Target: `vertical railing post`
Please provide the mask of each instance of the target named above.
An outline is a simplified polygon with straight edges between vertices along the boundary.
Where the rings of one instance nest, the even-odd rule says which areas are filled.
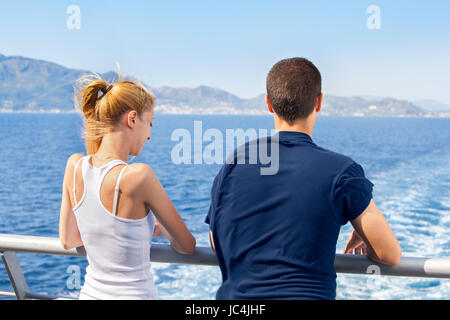
[[[0,252],[0,253],[11,283],[13,287],[15,293],[18,300],[22,300],[26,299],[26,296],[29,291],[27,283],[17,258],[15,252],[10,251]]]

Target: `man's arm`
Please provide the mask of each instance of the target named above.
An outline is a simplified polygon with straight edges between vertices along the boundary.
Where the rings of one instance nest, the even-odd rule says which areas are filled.
[[[348,241],[346,248],[344,249],[344,253],[353,253],[354,249],[356,254],[365,253],[364,249],[371,260],[381,263],[391,265],[396,265],[400,262],[402,250],[388,223],[383,215],[372,199],[363,213],[353,220],[351,220],[354,230]]]
[[[210,242],[212,250],[215,252],[215,246],[214,244],[212,231],[210,229]]]

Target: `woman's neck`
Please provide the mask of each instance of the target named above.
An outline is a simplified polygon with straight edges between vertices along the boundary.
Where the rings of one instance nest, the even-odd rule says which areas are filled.
[[[102,163],[102,164],[107,162],[113,160],[119,159],[127,163],[129,152],[129,148],[123,133],[119,132],[113,132],[107,134],[102,138],[102,142],[99,149],[94,156],[95,160]]]

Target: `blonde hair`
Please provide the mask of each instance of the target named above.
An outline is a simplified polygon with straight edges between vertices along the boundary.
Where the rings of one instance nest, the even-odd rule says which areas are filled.
[[[89,75],[84,75],[76,81],[74,95],[75,105],[78,112],[83,115],[84,125],[83,136],[85,140],[87,154],[92,154],[97,152],[101,144],[103,136],[112,130],[124,113],[135,110],[140,117],[145,110],[153,110],[156,100],[154,94],[137,80],[131,81],[121,81],[119,73],[118,82],[109,84],[105,81],[97,74],[91,74]]]

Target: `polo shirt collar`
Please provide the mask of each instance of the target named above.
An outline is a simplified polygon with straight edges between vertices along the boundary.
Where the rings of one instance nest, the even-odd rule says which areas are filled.
[[[289,141],[297,141],[301,142],[302,141],[307,142],[314,143],[311,137],[307,134],[303,132],[293,131],[278,131],[277,133],[279,136],[280,140]]]

